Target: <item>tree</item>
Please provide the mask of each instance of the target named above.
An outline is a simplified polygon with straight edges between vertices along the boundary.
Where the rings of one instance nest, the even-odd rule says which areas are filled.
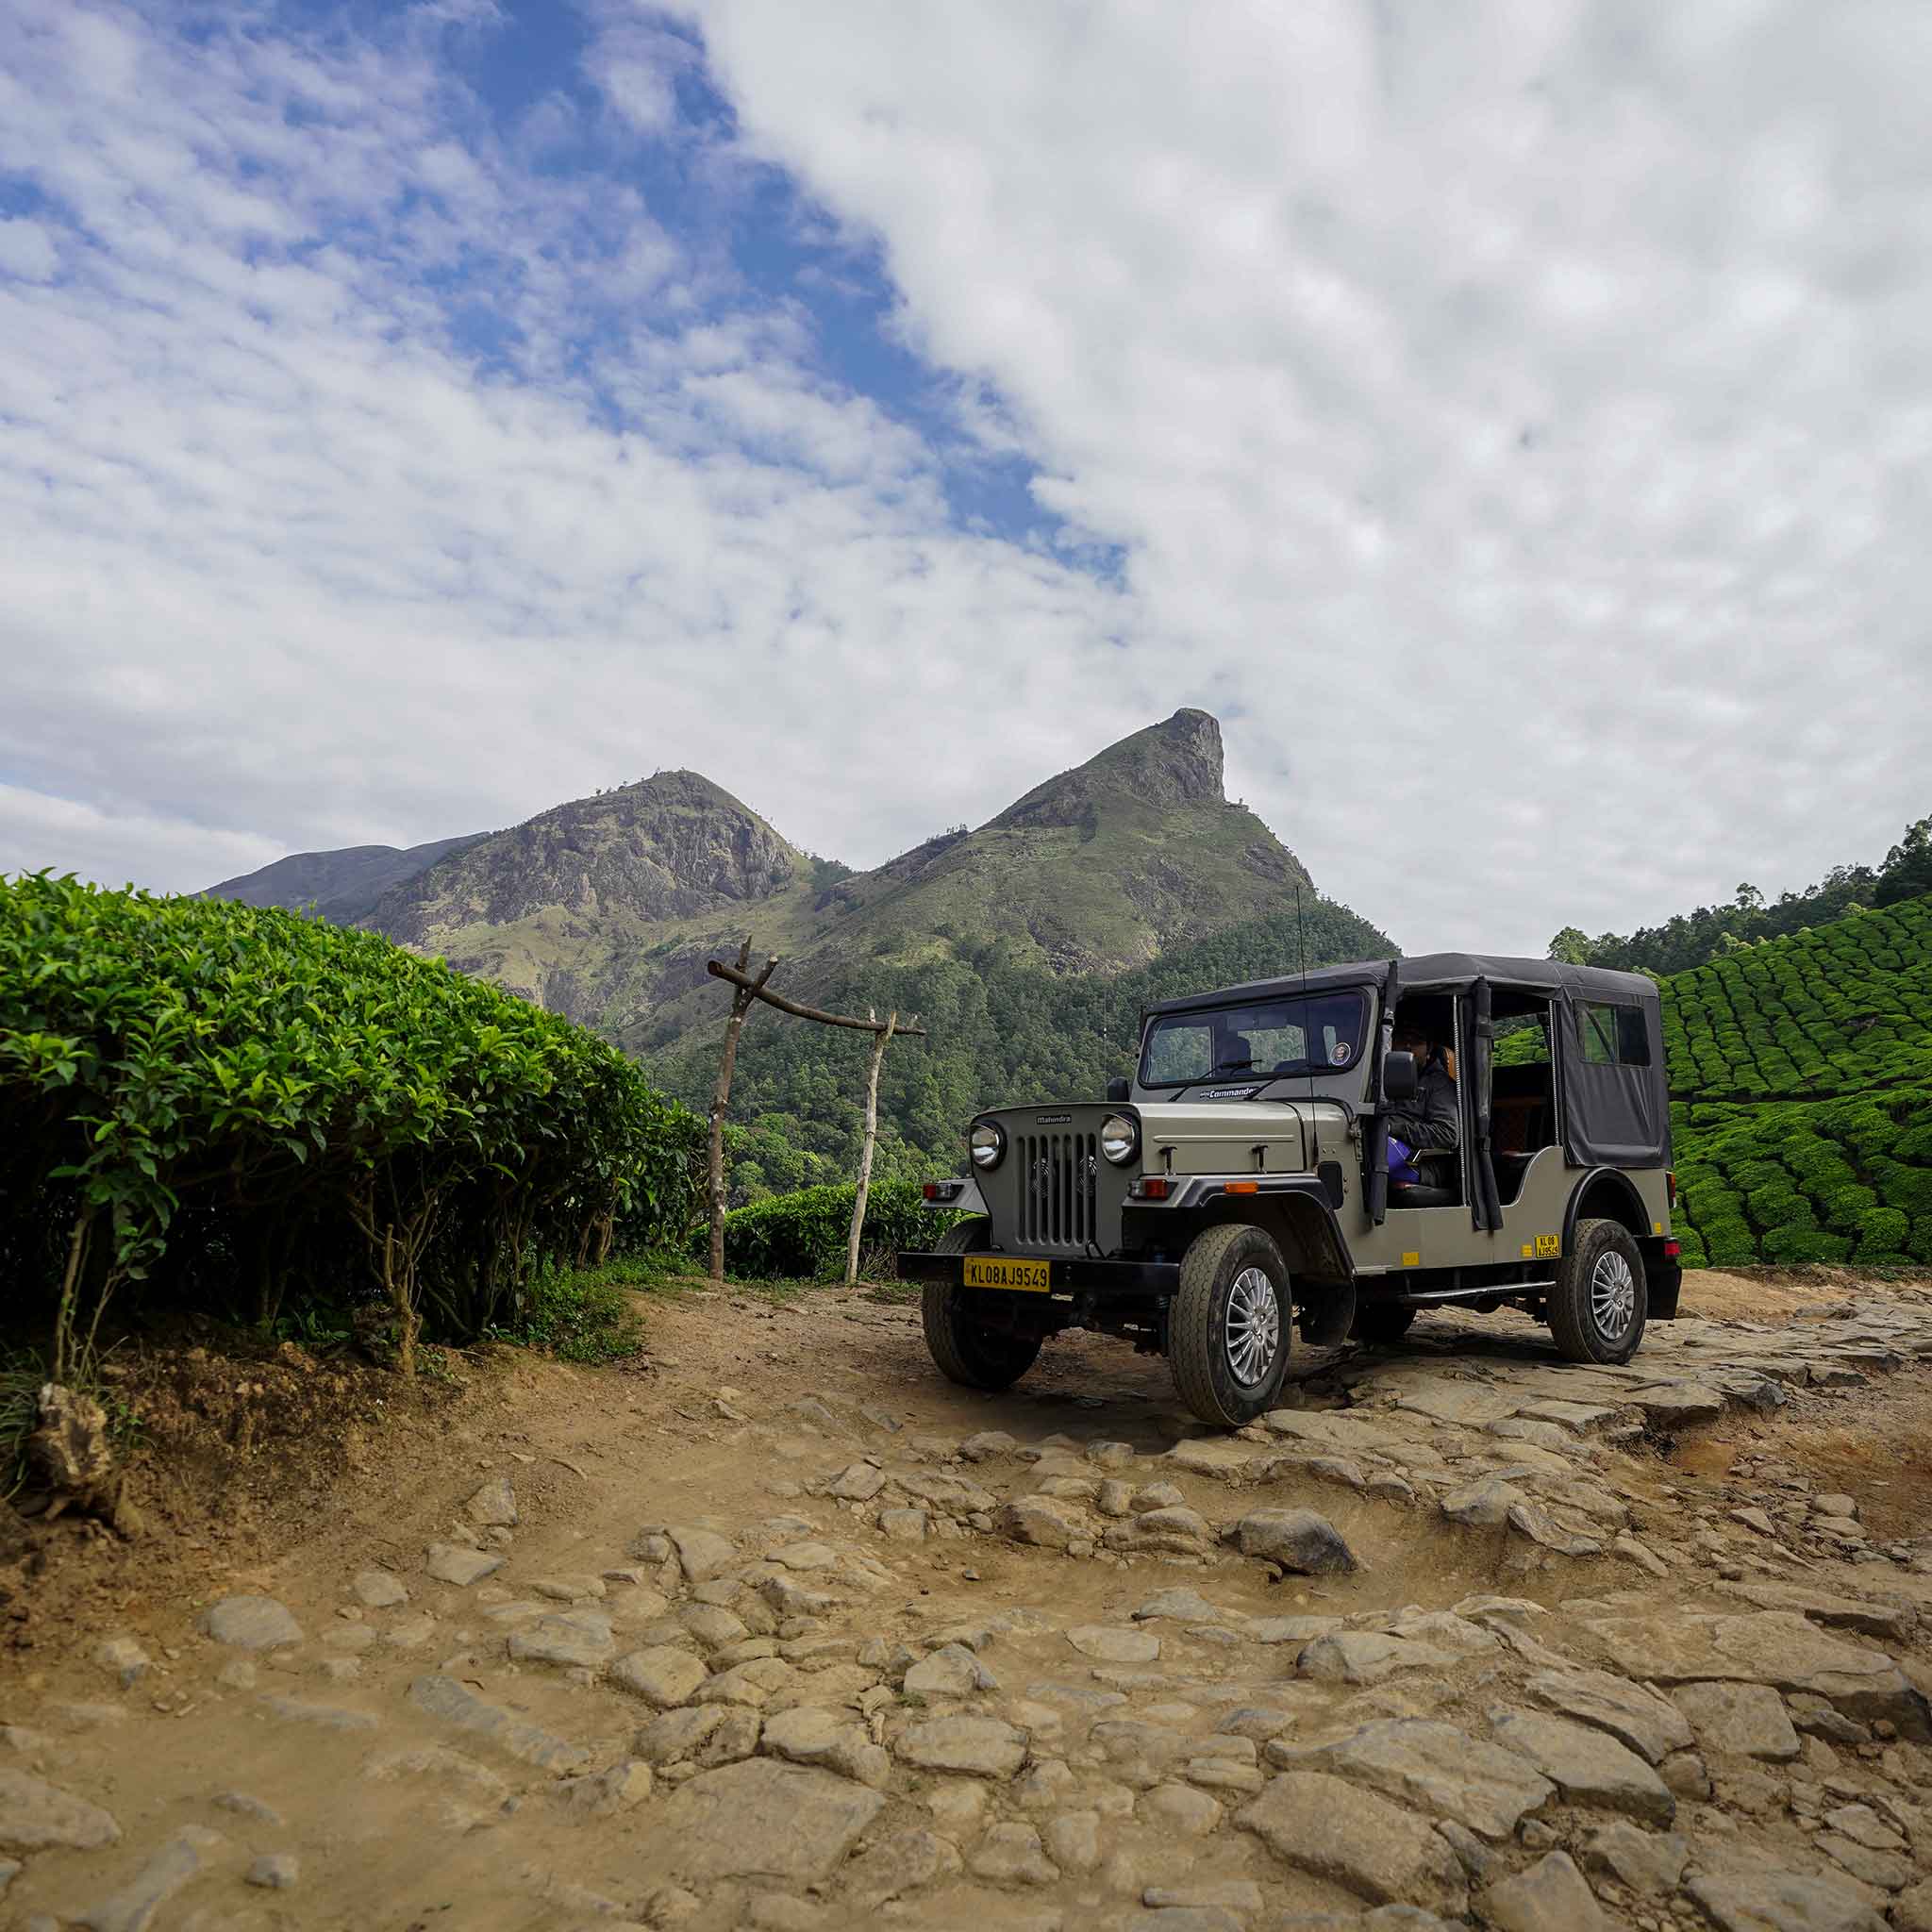
[[[1764,904],[1763,895],[1760,890],[1748,882],[1741,882],[1737,886],[1735,903],[1740,909],[1754,913],[1761,909]]]
[[[1932,815],[1907,825],[1901,842],[1889,851],[1874,896],[1874,905],[1885,906],[1932,892]]]
[[[1549,959],[1577,966],[1591,963],[1591,944],[1587,935],[1574,926],[1565,926],[1550,941],[1547,955]]]

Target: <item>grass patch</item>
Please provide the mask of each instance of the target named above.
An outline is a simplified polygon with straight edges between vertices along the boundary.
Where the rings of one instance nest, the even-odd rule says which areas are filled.
[[[651,1272],[648,1256],[610,1260],[596,1268],[545,1270],[533,1280],[522,1315],[515,1323],[492,1326],[489,1339],[547,1352],[563,1360],[591,1365],[636,1357],[643,1348],[643,1327],[631,1297],[663,1285],[663,1271]]]

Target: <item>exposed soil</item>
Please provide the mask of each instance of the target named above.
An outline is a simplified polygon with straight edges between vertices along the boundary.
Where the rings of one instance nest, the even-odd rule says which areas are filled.
[[[578,1369],[501,1347],[448,1357],[450,1378],[408,1385],[370,1366],[216,1340],[124,1353],[116,1391],[143,1423],[132,1493],[147,1526],[133,1542],[65,1518],[36,1532],[37,1553],[8,1585],[0,1717],[41,1737],[16,1762],[111,1809],[125,1836],[116,1851],[38,1855],[2,1906],[68,1917],[135,1876],[166,1835],[192,1820],[257,1851],[298,1847],[306,1875],[300,1889],[256,1905],[224,1865],[151,1921],[157,1928],[508,1926],[559,1932],[625,1915],[671,1925],[684,1910],[640,1853],[669,1783],[639,1811],[593,1824],[559,1814],[554,1775],[489,1758],[535,1808],[375,1778],[369,1735],[262,1715],[275,1696],[356,1716],[390,1753],[432,1738],[489,1759],[474,1739],[436,1732],[404,1700],[418,1673],[438,1671],[615,1763],[646,1708],[547,1668],[505,1666],[490,1607],[551,1577],[623,1575],[651,1525],[703,1523],[754,1548],[791,1515],[884,1559],[891,1581],[837,1628],[927,1648],[947,1625],[1031,1607],[1060,1627],[1120,1625],[1157,1590],[1192,1581],[1231,1619],[1437,1611],[1498,1591],[1554,1607],[1621,1591],[1663,1607],[1687,1603],[1716,1580],[1704,1562],[1654,1578],[1603,1555],[1567,1562],[1339,1486],[1241,1495],[1169,1454],[1177,1442],[1226,1443],[1181,1413],[1165,1364],[1099,1337],[1061,1337],[1015,1391],[990,1396],[945,1384],[927,1362],[914,1306],[891,1290],[817,1291],[781,1301],[695,1286],[644,1302],[650,1355],[628,1369]],[[961,1440],[992,1429],[1028,1444],[1127,1443],[1140,1482],[1169,1474],[1209,1515],[1284,1502],[1317,1507],[1364,1560],[1355,1574],[1307,1576],[1228,1557],[1076,1560],[996,1535],[951,1532],[910,1544],[877,1541],[873,1507],[827,1499],[816,1488],[868,1441],[881,1459],[995,1479],[955,1453]],[[1759,1497],[1765,1459],[1854,1499],[1875,1546],[1932,1529],[1932,1375],[1912,1364],[1853,1387],[1794,1387],[1783,1407],[1623,1441],[1591,1464],[1652,1540],[1699,1522],[1726,1575],[1771,1574],[1730,1510]],[[1110,1925],[1128,1905],[1114,1863],[1090,1880],[968,1882],[953,1871],[890,1914],[922,1924]],[[1151,1824],[1132,1841],[1151,1874],[1265,1886],[1268,1908],[1360,1910],[1360,1890],[1275,1866],[1245,1834],[1222,1830],[1205,1843]],[[1424,1317],[1403,1353],[1373,1359],[1465,1391],[1479,1371],[1549,1360],[1546,1331],[1507,1315]],[[1738,1345],[1841,1312],[1855,1284],[1709,1274],[1691,1276],[1684,1313],[1737,1325]],[[511,1479],[519,1514],[506,1572],[480,1591],[449,1591],[423,1578],[425,1545],[475,1542],[464,1499],[494,1476]],[[830,1882],[797,1886],[794,1919],[740,1885],[685,1892],[693,1929],[874,1923]],[[254,1680],[195,1629],[206,1604],[242,1594],[286,1605],[305,1641],[251,1657]],[[1340,1410],[1362,1354],[1350,1348],[1297,1357],[1299,1406]],[[1045,1636],[986,1651],[1011,1688],[1057,1670]],[[405,1580],[408,1607],[364,1614],[347,1580],[374,1567]],[[94,1655],[106,1638],[132,1639],[153,1664],[135,1686],[117,1690]],[[271,1803],[288,1826],[269,1830],[207,1808],[208,1793],[238,1787]],[[881,1829],[928,1825],[932,1778],[894,1789]],[[1870,1581],[1873,1570],[1796,1555],[1775,1574]],[[390,1621],[434,1618],[419,1651],[390,1651]],[[1917,1602],[1932,1598],[1932,1578],[1900,1559],[1884,1573]],[[612,1595],[668,1588],[655,1559]],[[1690,1374],[1659,1327],[1658,1374]],[[341,1635],[369,1624],[383,1633],[365,1656]],[[1457,1723],[1494,1697],[1474,1677]],[[1885,1305],[1893,1289],[1858,1283],[1862,1306]],[[1287,1650],[1266,1656],[1268,1676],[1294,1675]],[[995,1485],[1019,1494],[1024,1467]]]

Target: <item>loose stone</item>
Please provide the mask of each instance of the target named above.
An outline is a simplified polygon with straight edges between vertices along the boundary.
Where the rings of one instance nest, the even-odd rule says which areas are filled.
[[[288,1890],[295,1886],[299,1879],[299,1861],[294,1855],[287,1853],[260,1855],[253,1860],[245,1874],[245,1881],[250,1885],[272,1890]]]
[[[465,1504],[465,1513],[469,1521],[480,1526],[514,1526],[521,1521],[511,1484],[507,1476],[497,1476],[480,1486]]]
[[[1602,1731],[1557,1718],[1500,1711],[1491,1713],[1496,1742],[1526,1759],[1557,1785],[1567,1801],[1618,1810],[1660,1824],[1670,1824],[1676,1807],[1670,1789],[1644,1760]]]
[[[1337,1776],[1312,1772],[1291,1772],[1276,1776],[1257,1798],[1238,1814],[1236,1824],[1258,1837],[1281,1862],[1327,1877],[1374,1904],[1407,1903],[1458,1917],[1468,1906],[1463,1869],[1443,1838],[1412,1813]]]
[[[427,1547],[425,1568],[432,1579],[458,1587],[470,1587],[503,1568],[506,1560],[503,1556],[458,1545],[436,1543]]]
[[[198,1623],[203,1633],[221,1644],[250,1651],[268,1650],[300,1643],[304,1640],[301,1627],[287,1607],[275,1599],[255,1594],[225,1598],[204,1611]]]
[[[401,1580],[384,1569],[366,1569],[357,1574],[352,1582],[352,1592],[364,1607],[375,1608],[391,1607],[408,1601],[408,1591]]]
[[[1269,1559],[1298,1574],[1345,1574],[1358,1568],[1357,1560],[1333,1524],[1319,1513],[1303,1509],[1265,1509],[1251,1512],[1238,1523],[1234,1538],[1243,1555]]]
[[[1672,1699],[1690,1720],[1706,1753],[1748,1757],[1772,1761],[1788,1761],[1800,1756],[1800,1741],[1778,1694],[1767,1685],[1720,1682],[1679,1685],[1671,1692]]]
[[[1575,1864],[1562,1851],[1553,1851],[1525,1871],[1487,1889],[1478,1899],[1478,1908],[1487,1922],[1500,1932],[1614,1932],[1614,1922],[1604,1912]]]

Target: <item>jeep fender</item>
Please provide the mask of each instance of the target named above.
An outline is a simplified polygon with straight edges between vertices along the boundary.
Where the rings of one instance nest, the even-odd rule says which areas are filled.
[[[1590,1206],[1590,1218],[1609,1218],[1622,1224],[1636,1241],[1643,1241],[1651,1237],[1651,1220],[1635,1187],[1621,1170],[1600,1166],[1587,1172],[1573,1189],[1562,1227],[1562,1250],[1567,1255],[1573,1246],[1575,1224],[1583,1217],[1586,1201]]]

